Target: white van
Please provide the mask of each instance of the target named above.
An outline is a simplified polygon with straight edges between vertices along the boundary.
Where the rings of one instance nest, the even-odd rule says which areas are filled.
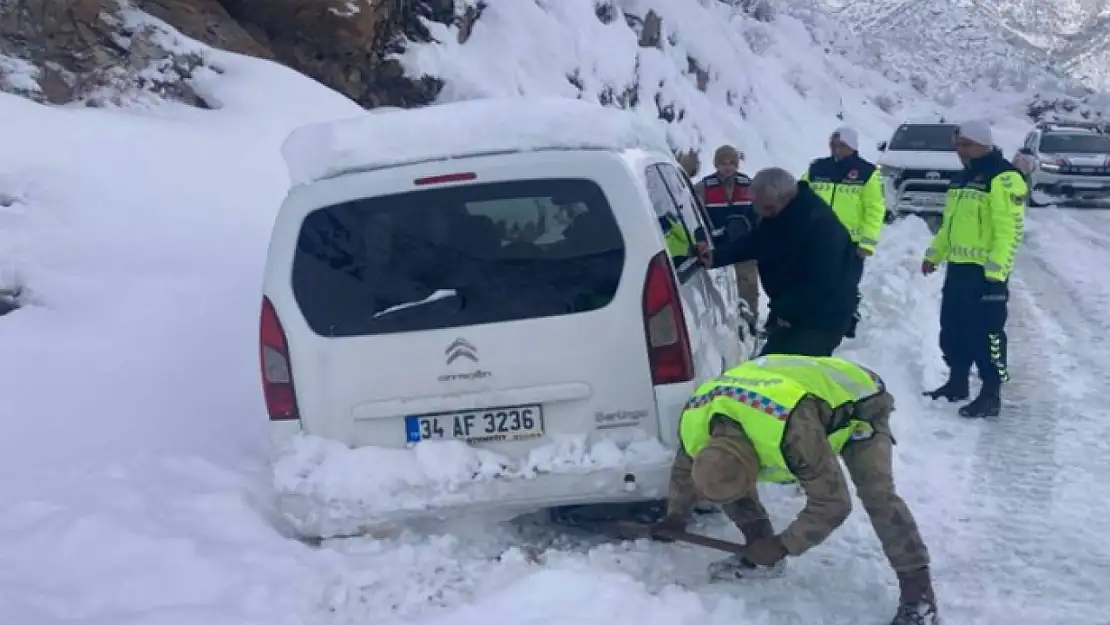
[[[274,441],[278,444],[303,432],[357,447],[406,448],[430,439],[458,439],[516,460],[566,434],[598,437],[634,429],[675,449],[679,413],[697,384],[748,357],[753,341],[744,328],[731,268],[705,270],[692,247],[673,258],[666,252],[661,224],[670,216],[690,234],[712,230],[685,176],[652,125],[631,114],[575,100],[493,98],[376,115],[298,130],[283,148],[295,180],[274,225],[265,271],[260,332],[263,385]],[[525,510],[564,505],[665,498],[670,458],[590,475],[554,472],[498,486],[495,495],[470,497],[467,505]],[[378,520],[412,515],[412,511],[373,510]],[[451,513],[430,503],[419,515]]]

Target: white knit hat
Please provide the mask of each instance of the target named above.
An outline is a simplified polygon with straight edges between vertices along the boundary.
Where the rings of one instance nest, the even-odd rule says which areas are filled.
[[[958,136],[983,146],[990,147],[994,145],[993,134],[989,122],[982,120],[974,120],[962,123],[958,129]]]
[[[857,131],[851,127],[841,126],[832,133],[832,137],[838,139],[846,145],[854,150],[859,151],[859,140]]]

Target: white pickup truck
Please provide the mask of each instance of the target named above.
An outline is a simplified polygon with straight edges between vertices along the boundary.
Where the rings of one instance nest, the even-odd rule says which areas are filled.
[[[943,211],[948,183],[963,167],[955,150],[954,137],[958,125],[941,122],[905,122],[896,129],[889,140],[879,143],[877,147],[882,154],[878,162],[884,185],[886,204],[888,210],[898,216],[909,214],[919,215],[932,225],[938,225]]]

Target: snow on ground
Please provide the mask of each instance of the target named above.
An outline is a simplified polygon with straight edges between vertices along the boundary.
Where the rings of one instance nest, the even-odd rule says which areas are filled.
[[[34,305],[4,317],[0,326],[0,395],[3,399],[6,433],[0,445],[0,471],[9,476],[0,487],[0,621],[14,623],[298,623],[294,604],[304,591],[301,576],[283,573],[300,555],[266,521],[270,501],[262,468],[266,436],[258,378],[256,337],[262,263],[272,220],[289,181],[278,150],[284,136],[294,125],[317,118],[351,115],[357,108],[346,100],[276,65],[220,54],[226,74],[211,85],[226,109],[211,113],[172,107],[145,115],[113,110],[51,109],[0,93],[6,140],[0,150],[0,186],[19,200],[0,212],[0,264],[33,292]],[[286,93],[261,105],[266,93]]]
[[[278,150],[288,131],[302,123],[353,116],[357,109],[338,96],[271,64],[220,54],[224,75],[205,79],[217,112],[166,106],[137,112],[46,108],[0,95],[0,116],[7,122],[0,158],[0,261],[5,281],[28,285],[31,305],[0,319],[0,390],[7,416],[0,460],[0,602],[2,622],[42,625],[289,625],[486,623],[493,612],[504,625],[700,623],[880,623],[892,612],[897,592],[861,510],[827,543],[791,563],[788,577],[745,584],[708,585],[704,566],[716,555],[679,544],[609,543],[559,535],[530,521],[508,524],[475,517],[417,525],[390,537],[331,540],[315,549],[288,537],[289,528],[274,514],[255,342],[261,266],[272,218],[289,182]],[[1106,418],[1097,394],[1107,366],[1091,348],[1105,337],[1106,284],[1084,276],[1105,265],[1110,225],[1083,213],[1056,220],[1047,212],[1031,220],[1031,243],[1015,284],[1015,389],[1002,423],[964,424],[950,407],[926,406],[919,385],[942,377],[935,341],[940,280],[915,273],[929,232],[912,218],[890,226],[866,276],[863,332],[843,352],[875,366],[899,396],[897,477],[933,552],[941,600],[950,622],[964,624],[1098,622],[1097,582],[1106,578],[1106,480]],[[415,48],[406,61],[448,76],[448,95],[559,95],[571,69],[591,94],[639,76],[641,103],[663,94],[687,110],[669,138],[702,150],[703,163],[721,140],[739,143],[754,168],[776,163],[798,170],[823,149],[839,110],[864,133],[865,151],[898,121],[862,99],[897,87],[839,57],[821,58],[801,22],[738,23],[715,5],[697,10],[651,1],[664,17],[665,50],[636,48],[633,38],[593,20],[592,2],[569,0],[545,5],[492,1],[465,47],[449,43]],[[780,528],[802,505],[791,489],[767,488],[768,503]],[[683,73],[688,52],[712,70],[705,95]],[[735,538],[736,531],[714,515],[700,520],[705,531]],[[635,75],[623,61],[631,50],[640,61]],[[1054,383],[1066,401],[1036,391]],[[826,76],[843,73],[844,88]]]

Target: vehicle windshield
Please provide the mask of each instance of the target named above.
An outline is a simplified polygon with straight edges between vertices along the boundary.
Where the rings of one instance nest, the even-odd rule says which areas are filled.
[[[901,125],[894,134],[888,145],[888,150],[912,151],[932,151],[951,152],[955,151],[954,138],[957,126],[949,124],[914,124],[914,125]]]
[[[1040,147],[1041,152],[1054,154],[1069,153],[1094,154],[1110,154],[1110,137],[1096,134],[1053,134],[1044,134],[1041,140]]]
[[[318,209],[308,214],[302,224],[292,266],[292,290],[308,325],[320,336],[339,337],[398,333],[575,314],[604,308],[614,299],[624,267],[625,246],[614,215],[602,189],[593,181],[581,179],[540,179],[454,186],[363,199]]]

